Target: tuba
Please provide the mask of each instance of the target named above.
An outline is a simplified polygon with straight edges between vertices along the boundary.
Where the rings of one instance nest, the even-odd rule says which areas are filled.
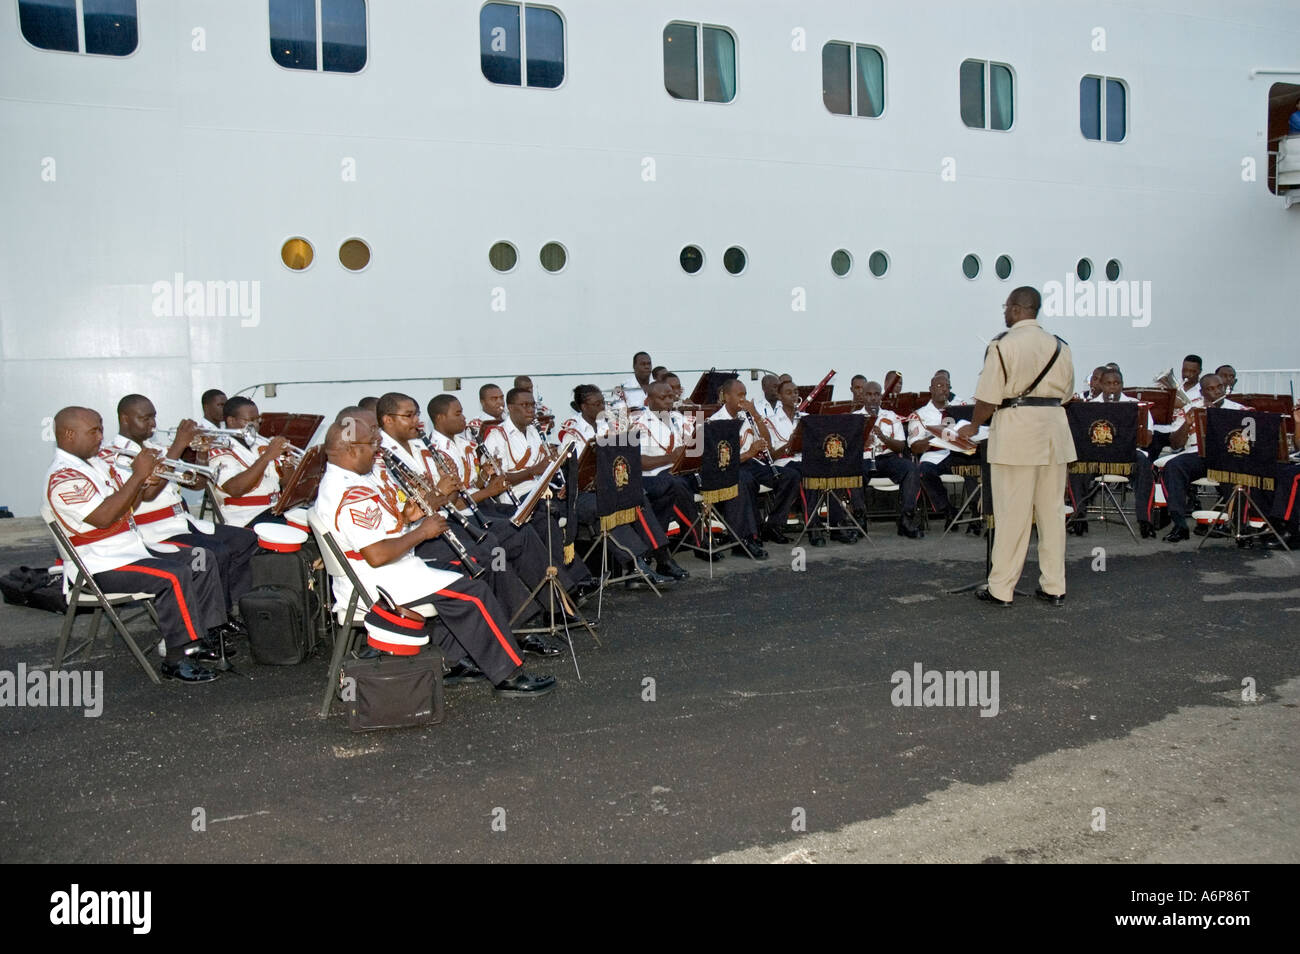
[[[1180,382],[1174,375],[1172,366],[1167,371],[1156,376],[1154,380],[1155,384],[1168,390],[1173,391],[1175,404],[1181,407],[1187,405],[1191,400],[1182,387]]]

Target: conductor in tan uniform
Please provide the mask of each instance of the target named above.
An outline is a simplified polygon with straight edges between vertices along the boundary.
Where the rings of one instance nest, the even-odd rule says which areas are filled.
[[[1003,314],[1008,330],[990,342],[975,393],[976,405],[972,421],[959,432],[969,438],[978,426],[992,418],[987,446],[995,525],[988,585],[975,591],[979,600],[1009,606],[1026,559],[1031,525],[1037,525],[1040,574],[1036,597],[1058,606],[1063,604],[1066,590],[1065,569],[1066,540],[1064,498],[1068,463],[1077,457],[1063,404],[1074,391],[1074,375],[1070,347],[1038,325],[1041,296],[1033,287],[1019,287],[1009,294]]]

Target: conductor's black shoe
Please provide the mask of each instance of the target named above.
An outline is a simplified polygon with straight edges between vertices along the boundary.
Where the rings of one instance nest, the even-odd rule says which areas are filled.
[[[543,657],[556,657],[564,654],[566,648],[539,634],[534,634],[525,635],[519,642],[520,647],[524,652]]]
[[[831,532],[831,539],[837,542],[848,544],[856,544],[860,538],[859,532],[854,529],[839,529]]]
[[[765,524],[761,527],[760,538],[763,541],[767,541],[781,544],[785,544],[789,543],[789,538],[782,530],[769,524]]]
[[[1089,525],[1086,519],[1071,521],[1068,528],[1070,533],[1077,536],[1087,535],[1089,531]]]
[[[757,560],[764,560],[769,559],[769,555],[756,538],[753,539],[740,541],[741,548],[753,558]]]
[[[546,694],[554,688],[556,682],[553,676],[538,677],[527,674],[521,668],[514,675],[495,685],[494,692],[498,695],[512,697],[536,697]]]
[[[808,538],[810,545],[816,547],[824,547],[828,545],[827,532],[819,529],[809,530]]]
[[[198,665],[188,658],[178,662],[163,661],[160,668],[161,675],[165,678],[193,684],[213,681],[218,677],[218,673]]]
[[[486,675],[466,657],[454,665],[445,673],[443,679],[444,685],[455,685],[462,682],[484,679]]]
[[[1175,543],[1190,539],[1190,534],[1187,528],[1175,525],[1163,539],[1167,542]]]
[[[1139,521],[1139,529],[1141,538],[1144,539],[1157,536],[1157,532],[1153,524],[1147,521]]]
[[[986,586],[980,586],[975,591],[975,596],[980,601],[1000,606],[1013,606],[1012,601],[1000,599],[991,594]]]
[[[1065,594],[1054,595],[1046,592],[1040,587],[1035,590],[1035,597],[1040,600],[1055,606],[1063,606],[1065,602]]]
[[[689,578],[689,573],[682,568],[671,557],[657,562],[656,571],[661,575],[676,581],[684,580]]]

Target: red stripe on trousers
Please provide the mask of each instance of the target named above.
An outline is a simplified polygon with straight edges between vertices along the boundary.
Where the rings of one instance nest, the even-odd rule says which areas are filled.
[[[181,612],[182,618],[190,635],[191,641],[196,641],[198,637],[194,629],[186,603],[177,577],[173,574],[158,569],[135,565],[128,565],[120,568],[120,570],[141,572],[153,576],[171,580],[171,585]]]
[[[640,507],[636,508],[637,516],[651,543],[653,548],[657,548],[662,545],[658,542],[645,519]]]
[[[436,592],[440,595],[473,603],[482,615],[498,641],[512,661],[517,666],[522,666],[522,662],[514,650],[509,640],[505,638],[486,609],[482,601],[473,596],[445,589]]]
[[[682,526],[688,528],[697,545],[699,544],[699,537],[696,531],[693,523],[689,521],[679,508],[673,504],[673,511],[681,522]]]
[[[1293,480],[1292,488],[1284,515],[1284,520],[1289,522],[1292,516],[1298,488],[1300,488],[1300,475],[1297,475]]]

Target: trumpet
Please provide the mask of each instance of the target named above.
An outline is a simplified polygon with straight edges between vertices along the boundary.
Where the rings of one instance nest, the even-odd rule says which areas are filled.
[[[1173,391],[1175,401],[1180,407],[1190,403],[1190,398],[1182,387],[1180,382],[1175,377],[1171,366],[1167,371],[1155,377],[1154,383],[1159,386]]]
[[[153,472],[153,476],[172,482],[193,486],[198,483],[198,478],[211,479],[215,477],[215,472],[212,468],[176,459],[161,457]],[[113,448],[114,456],[134,460],[140,453],[126,448]],[[146,448],[152,450],[157,448]]]
[[[196,450],[208,449],[213,446],[228,446],[230,437],[239,437],[243,442],[251,447],[259,436],[257,425],[249,423],[246,427],[239,429],[211,426],[198,428],[191,447]],[[180,428],[162,428],[154,430],[156,434],[176,435]]]

